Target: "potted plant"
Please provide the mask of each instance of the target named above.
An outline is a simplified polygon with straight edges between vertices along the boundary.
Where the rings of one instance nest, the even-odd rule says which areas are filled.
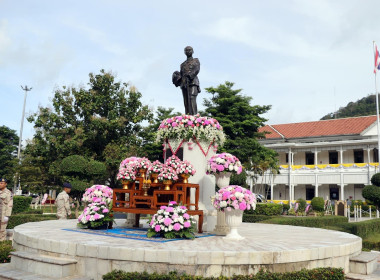
[[[239,234],[237,230],[238,226],[242,223],[242,218],[244,210],[256,209],[256,196],[250,191],[240,186],[235,185],[231,185],[220,189],[212,198],[212,203],[215,208],[220,211],[225,212],[226,216],[226,221],[227,225],[231,228],[230,233],[224,238],[231,239],[244,239]]]
[[[103,185],[93,185],[93,186],[87,189],[86,190],[82,198],[82,201],[87,203],[91,203],[95,202],[96,203],[105,202],[106,204],[110,204],[112,203],[113,195],[113,191],[110,187]]]
[[[149,224],[149,228],[147,234],[148,237],[160,236],[166,238],[170,239],[177,238],[186,238],[191,239],[195,238],[194,233],[194,224],[196,223],[192,216],[187,213],[187,208],[184,206],[179,206],[175,201],[171,201],[168,206],[161,206],[157,213],[153,215],[151,220]]]
[[[143,158],[139,158],[137,161],[136,166],[141,177],[145,178],[145,173],[146,175],[147,171],[151,165],[151,163],[149,159],[144,157]]]
[[[130,165],[121,167],[120,166],[119,171],[117,175],[117,179],[122,181],[123,189],[128,189],[129,184],[135,181],[136,179],[136,167],[131,164]]]

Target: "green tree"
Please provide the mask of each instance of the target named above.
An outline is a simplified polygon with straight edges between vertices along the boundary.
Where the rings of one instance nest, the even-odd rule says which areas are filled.
[[[127,149],[140,145],[141,141],[137,134],[142,130],[142,122],[151,119],[152,114],[148,107],[142,104],[141,99],[142,95],[137,90],[126,83],[118,82],[112,73],[101,70],[99,74],[90,73],[88,87],[64,87],[56,90],[52,102],[53,107],[41,107],[38,112],[29,117],[28,121],[33,122],[36,132],[26,151],[38,163],[42,173],[47,174],[45,184],[59,185],[62,181],[57,168],[61,160],[70,155],[81,155],[87,159],[91,159],[107,163],[107,158],[104,152],[109,145],[123,146]],[[115,171],[106,165],[110,177],[115,176]],[[111,187],[115,186],[115,180],[111,178]]]
[[[17,153],[19,138],[16,134],[16,131],[11,129],[6,126],[0,126],[0,176],[3,176],[10,180],[10,185],[12,184],[15,171],[15,167],[17,166]]]
[[[371,183],[374,185],[368,185],[364,187],[362,193],[363,197],[373,203],[377,208],[378,210],[380,207],[380,173],[377,173],[373,175],[371,179]]]
[[[156,133],[162,121],[168,118],[175,116],[182,115],[178,112],[173,112],[175,108],[170,108],[158,107],[155,113],[155,117],[151,120],[148,126],[144,128],[140,134],[140,136],[143,140],[142,139],[142,144],[140,154],[147,157],[152,161],[159,160],[163,161],[162,143],[155,143]]]
[[[233,89],[234,83],[230,82],[226,82],[218,86],[206,88],[207,93],[212,94],[212,98],[204,100],[205,112],[201,113],[217,119],[222,126],[227,137],[226,142],[222,150],[233,154],[239,158],[244,163],[259,164],[265,154],[265,159],[271,158],[275,161],[275,153],[259,144],[258,139],[265,136],[258,132],[258,128],[264,125],[265,120],[261,115],[267,112],[271,106],[267,105],[263,106],[257,105],[251,105],[252,98],[241,94],[242,89]]]

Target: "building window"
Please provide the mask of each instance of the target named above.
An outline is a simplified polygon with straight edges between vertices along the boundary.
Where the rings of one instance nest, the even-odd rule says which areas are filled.
[[[329,164],[338,164],[338,152],[336,151],[329,151]]]
[[[363,150],[354,150],[354,163],[364,163],[364,154]]]
[[[305,153],[305,164],[308,165],[314,165],[314,153]]]
[[[285,155],[285,162],[288,163],[289,161],[289,155],[287,152]]]
[[[373,162],[379,162],[379,155],[378,150],[379,149],[375,148],[373,150]]]

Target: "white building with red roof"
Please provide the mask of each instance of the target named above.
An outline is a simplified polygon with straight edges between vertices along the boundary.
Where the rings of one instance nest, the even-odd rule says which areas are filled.
[[[266,189],[267,199],[281,200],[312,199],[315,195],[332,200],[359,199],[363,200],[362,190],[365,185],[370,184],[370,179],[374,173],[379,172],[378,168],[377,133],[376,116],[359,117],[273,125],[266,125],[258,130],[267,133],[265,139],[260,140],[261,144],[278,152],[280,168],[280,174],[273,175],[266,174],[256,180],[256,189]]]

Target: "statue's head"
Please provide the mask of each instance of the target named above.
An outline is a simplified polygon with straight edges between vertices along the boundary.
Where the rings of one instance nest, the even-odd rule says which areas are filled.
[[[188,47],[185,47],[184,51],[187,57],[191,57],[193,53],[194,52],[192,47],[190,46],[186,46]]]

